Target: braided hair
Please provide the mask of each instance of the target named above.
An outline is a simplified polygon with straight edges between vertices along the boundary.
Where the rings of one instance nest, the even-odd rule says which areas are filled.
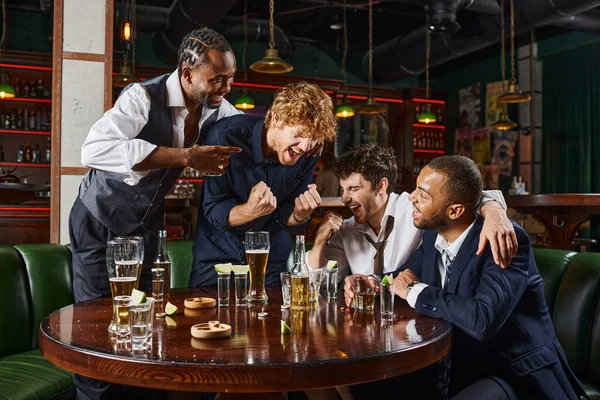
[[[230,45],[222,35],[207,27],[203,27],[187,34],[182,41],[178,53],[178,73],[181,78],[183,62],[186,62],[191,68],[195,68],[206,65],[207,61],[206,57],[207,49],[214,49],[224,53],[232,50]]]

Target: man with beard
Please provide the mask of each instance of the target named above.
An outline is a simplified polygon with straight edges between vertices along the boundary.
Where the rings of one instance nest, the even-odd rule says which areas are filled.
[[[158,230],[163,227],[164,199],[184,168],[188,166],[205,173],[221,173],[228,164],[230,153],[241,151],[239,147],[202,146],[206,133],[212,124],[219,119],[239,113],[223,96],[229,93],[236,68],[235,56],[226,40],[212,29],[203,28],[191,32],[183,39],[178,54],[178,68],[175,72],[126,87],[112,109],[93,125],[82,147],[82,163],[91,169],[83,179],[69,218],[69,232],[72,249],[73,281],[75,300],[79,302],[110,295],[109,282],[105,257],[107,242],[115,236],[140,236],[144,238],[145,254],[139,289],[151,290],[151,267],[157,252]],[[135,398],[137,392],[120,386],[92,380],[76,375],[77,397],[83,399],[106,399]]]
[[[284,271],[290,251],[290,233],[303,233],[312,213],[322,201],[312,181],[317,158],[311,156],[321,147],[325,140],[333,140],[337,131],[337,126],[331,98],[318,86],[304,82],[288,84],[276,93],[273,103],[264,118],[243,115],[235,116],[220,121],[208,132],[206,144],[236,146],[244,149],[241,153],[232,155],[229,169],[225,175],[205,179],[198,215],[194,247],[194,263],[190,278],[190,287],[216,285],[217,275],[214,270],[215,263],[246,263],[244,242],[246,231],[270,231],[270,249],[265,280],[266,285],[277,285],[280,281],[280,272]]]
[[[349,274],[380,274],[392,272],[404,263],[421,242],[423,232],[413,225],[411,216],[412,208],[408,193],[397,194],[392,192],[393,184],[397,178],[397,164],[394,149],[366,144],[351,149],[338,160],[337,170],[343,192],[342,200],[352,211],[354,216],[344,221],[341,215],[331,211],[327,212],[315,235],[314,245],[308,255],[309,265],[313,268],[322,268],[328,260],[338,261],[340,279]],[[484,249],[488,240],[491,244],[492,250],[499,264],[507,265],[516,251],[516,241],[513,228],[506,216],[504,199],[500,191],[485,191],[480,213],[486,218],[480,239],[480,252]],[[351,290],[346,290],[347,296],[351,294]]]
[[[476,254],[478,238],[482,230],[482,220],[474,213],[480,200],[482,180],[479,170],[472,160],[459,156],[447,156],[434,159],[421,172],[417,180],[417,189],[410,194],[414,224],[418,229],[427,229],[420,246],[400,269],[395,281],[395,293],[409,303],[418,313],[450,322],[454,326],[451,359],[449,395],[454,399],[578,399],[587,396],[568,365],[566,356],[556,336],[543,292],[542,279],[537,268],[527,233],[519,226],[513,223],[518,243],[518,251],[506,269],[499,268],[490,251]]]

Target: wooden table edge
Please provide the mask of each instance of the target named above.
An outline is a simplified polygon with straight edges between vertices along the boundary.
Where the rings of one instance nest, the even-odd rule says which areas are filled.
[[[375,381],[409,373],[436,363],[450,352],[452,341],[451,328],[440,337],[423,343],[416,347],[394,353],[358,358],[352,362],[344,361],[332,361],[324,363],[305,363],[265,366],[222,366],[229,371],[215,376],[214,370],[218,365],[164,362],[121,356],[114,358],[109,355],[89,350],[77,349],[59,342],[49,337],[41,329],[43,322],[40,326],[40,351],[49,362],[68,371],[91,378],[113,383],[157,389],[197,392],[252,393],[282,392],[344,386]],[[248,373],[248,367],[253,369],[252,373]]]

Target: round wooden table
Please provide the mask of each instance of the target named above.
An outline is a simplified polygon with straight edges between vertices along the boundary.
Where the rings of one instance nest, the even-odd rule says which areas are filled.
[[[185,298],[200,296],[217,298],[216,287],[192,290],[173,290],[170,301],[179,307],[180,313],[170,320],[156,318],[151,351],[140,354],[133,354],[110,337],[107,331],[112,311],[110,298],[104,298],[65,307],[45,317],[40,326],[40,348],[43,355],[55,365],[84,376],[115,383],[169,390],[237,393],[280,392],[347,385],[377,380],[407,373],[433,364],[448,354],[451,347],[451,325],[444,321],[419,315],[402,300],[397,298],[394,324],[381,324],[377,304],[375,312],[350,312],[344,307],[342,293],[338,293],[338,301],[321,298],[308,312],[281,311],[281,289],[268,288],[269,304],[262,306],[236,307],[233,291],[230,306],[195,311],[192,316],[183,306]],[[231,338],[215,340],[192,339],[190,331],[192,325],[213,320],[232,325]],[[290,335],[281,335],[282,317],[295,331]],[[263,319],[257,315],[264,310],[268,315]]]

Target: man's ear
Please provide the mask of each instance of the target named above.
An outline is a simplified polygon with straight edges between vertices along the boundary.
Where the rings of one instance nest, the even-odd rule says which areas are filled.
[[[377,192],[383,194],[383,193],[387,193],[387,188],[388,190],[389,183],[388,179],[384,177],[379,182],[377,186]]]
[[[182,76],[186,84],[191,84],[191,70],[187,64],[188,63],[184,63],[184,64],[182,67]]]
[[[278,120],[275,112],[273,112],[271,118],[270,128],[271,127],[273,128],[277,126]]]
[[[458,219],[464,214],[465,210],[465,206],[462,204],[454,204],[447,207],[447,211],[446,212],[449,219],[454,220]]]

